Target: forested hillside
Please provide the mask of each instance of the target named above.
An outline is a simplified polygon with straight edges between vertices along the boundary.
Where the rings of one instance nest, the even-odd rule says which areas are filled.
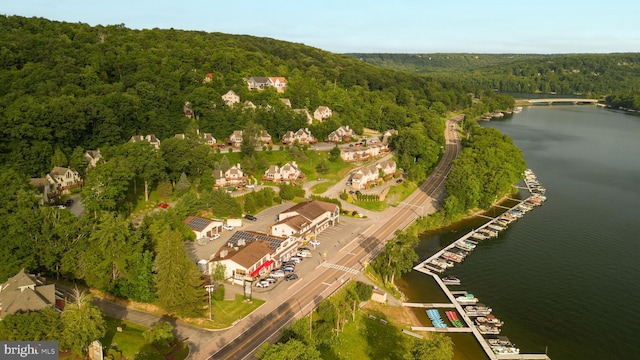
[[[0,146],[0,164],[11,164],[21,172],[33,176],[41,176],[50,170],[50,156],[59,148],[68,158],[76,149],[89,149],[126,142],[134,134],[154,134],[161,140],[183,132],[190,120],[183,115],[183,107],[188,100],[196,116],[198,129],[222,140],[251,120],[266,129],[274,138],[278,138],[287,130],[295,130],[304,125],[304,118],[282,105],[278,98],[289,98],[293,108],[305,108],[312,112],[319,105],[329,106],[334,112],[332,120],[311,128],[319,138],[341,125],[349,125],[360,133],[364,127],[380,130],[403,128],[417,122],[441,118],[447,110],[460,110],[470,105],[472,89],[448,82],[376,67],[345,55],[333,54],[303,45],[263,38],[178,30],[131,30],[122,25],[98,26],[50,21],[45,19],[0,16],[0,118],[3,141]],[[250,76],[283,76],[289,81],[284,95],[272,91],[250,92],[242,78]],[[224,106],[221,96],[230,89],[261,108],[253,113]],[[208,72],[213,74],[211,83],[202,82]],[[276,111],[265,111],[268,104]]]
[[[424,74],[431,74],[441,79],[460,82],[467,85],[477,85],[490,88],[500,92],[523,93],[535,93],[580,94],[596,98],[609,95],[623,97],[627,94],[638,94],[640,90],[640,53],[617,53],[615,54],[566,54],[546,55],[486,54],[353,54],[351,55],[366,62],[394,69]]]

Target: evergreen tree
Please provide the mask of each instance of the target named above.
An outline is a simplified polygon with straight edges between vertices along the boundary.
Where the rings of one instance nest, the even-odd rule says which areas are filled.
[[[160,305],[169,312],[184,316],[200,316],[205,295],[204,287],[200,278],[200,273],[195,263],[191,261],[180,235],[177,231],[164,227],[157,235],[157,254],[155,262],[157,293]]]
[[[246,196],[244,206],[244,212],[248,214],[254,214],[257,210],[257,206],[254,198],[255,197],[250,194]]]
[[[176,189],[179,193],[183,193],[189,190],[191,186],[186,174],[182,173],[176,185]]]

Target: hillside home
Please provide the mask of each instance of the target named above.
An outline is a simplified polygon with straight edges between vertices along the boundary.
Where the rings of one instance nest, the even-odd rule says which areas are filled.
[[[193,116],[193,111],[191,107],[191,105],[189,101],[186,101],[184,105],[183,106],[183,114],[188,118],[192,118]]]
[[[4,283],[0,285],[0,320],[8,314],[25,313],[41,310],[48,307],[60,311],[64,310],[65,304],[65,300],[61,292],[57,291],[54,284],[46,284],[45,280],[29,273],[23,268],[14,276],[10,278]]]
[[[154,146],[155,150],[160,148],[160,140],[157,138],[152,134],[144,136],[142,135],[136,135],[132,136],[129,142],[137,142],[146,141],[150,143]]]
[[[243,109],[255,110],[257,108],[255,104],[248,100],[246,100],[243,104]]]
[[[383,178],[387,179],[393,176],[396,172],[396,163],[392,160],[387,160],[375,164],[363,167],[355,171],[351,179],[352,188],[359,190],[368,188],[372,185],[383,180]]]
[[[204,78],[203,81],[203,83],[208,83],[212,81],[213,79],[213,73],[207,73]]]
[[[262,90],[268,86],[269,86],[269,78],[267,77],[250,77],[244,80],[247,82],[248,88],[250,90]]]
[[[243,138],[243,131],[241,130],[235,130],[229,137],[228,145],[233,146],[231,147],[237,148],[241,147]]]
[[[287,98],[280,98],[279,100],[286,106],[290,108],[292,107],[290,100]]]
[[[345,142],[349,142],[356,136],[355,132],[347,126],[342,126],[337,129],[329,134],[327,138],[328,141],[336,143]]]
[[[358,147],[340,148],[340,155],[343,160],[347,162],[362,161],[370,159],[388,153],[389,149],[387,144],[378,143],[363,147]]]
[[[227,93],[221,96],[222,99],[227,106],[231,106],[235,104],[240,102],[240,96],[236,94],[233,90],[229,90]]]
[[[297,130],[295,133],[291,131],[287,131],[283,136],[282,140],[282,144],[288,145],[293,144],[297,141],[301,145],[307,144],[316,143],[317,141],[310,132],[307,128]]]
[[[214,170],[213,174],[215,181],[215,186],[242,186],[246,184],[247,176],[242,172],[240,164],[236,164],[229,169],[224,173],[220,170]]]
[[[65,167],[54,167],[51,172],[46,175],[46,179],[53,189],[57,191],[62,191],[82,186],[83,182],[78,173],[78,172],[73,169]]]
[[[282,77],[269,77],[268,80],[268,85],[275,88],[278,93],[282,93],[286,91],[287,82],[286,78]]]
[[[98,162],[102,157],[102,156],[99,149],[95,150],[89,150],[85,151],[84,156],[88,163],[87,168],[94,168],[96,167]]]
[[[288,182],[294,181],[303,176],[303,174],[300,170],[296,162],[294,161],[287,163],[281,167],[276,165],[272,165],[266,170],[262,179],[264,181],[271,181],[277,183],[279,183],[283,181]]]
[[[258,142],[264,145],[272,145],[272,138],[270,134],[265,130],[261,130],[258,136]]]
[[[339,222],[339,207],[335,204],[314,200],[310,200],[295,205],[279,214],[276,219],[276,223],[269,226],[269,234],[281,237],[292,237],[301,240],[309,240],[316,236],[328,227],[337,225]]]
[[[332,112],[330,108],[326,106],[319,106],[314,112],[314,113],[313,117],[317,120],[319,121],[323,121],[328,118],[332,116]]]

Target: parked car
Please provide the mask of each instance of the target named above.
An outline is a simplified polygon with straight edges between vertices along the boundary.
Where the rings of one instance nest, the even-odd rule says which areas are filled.
[[[226,230],[231,231],[234,229],[233,226],[227,225],[223,225],[222,228]]]
[[[221,236],[219,235],[221,234],[215,233],[211,235],[211,238],[214,240],[219,238]]]
[[[251,184],[250,184],[246,185],[247,190],[248,189],[252,189],[255,188],[255,185]]]
[[[310,252],[306,251],[299,251],[297,254],[298,258],[299,257],[305,258],[310,257],[312,256]]]
[[[296,271],[294,270],[296,269],[292,266],[285,266],[280,269],[285,273],[288,273]]]
[[[314,246],[314,248],[320,245],[320,242],[314,239],[314,240],[309,241],[309,244],[313,246]]]
[[[305,251],[310,252],[311,250],[310,248],[306,247],[301,247],[297,249],[299,250],[297,251]]]
[[[294,273],[289,273],[291,274],[286,275],[285,280],[287,281],[294,280],[298,279],[298,275]]]
[[[256,217],[252,215],[247,214],[243,217],[245,217],[245,219],[253,221],[256,221],[257,219]]]
[[[259,287],[264,288],[269,287],[270,284],[271,283],[265,280],[261,280],[256,283],[256,287]]]
[[[291,258],[287,261],[290,262],[292,262],[298,264],[302,261],[302,258],[297,256],[295,256]]]
[[[161,202],[157,205],[163,209],[166,209],[170,206],[167,203]]]
[[[404,179],[400,178],[396,180],[396,183],[399,184],[403,182],[403,180]]]
[[[283,262],[282,266],[285,267],[285,266],[290,267],[288,266],[295,268],[295,267],[297,263],[296,263],[293,261],[287,261]]]
[[[62,204],[55,206],[59,209],[66,209],[66,206]]]
[[[277,282],[277,279],[272,277],[268,277],[264,279],[263,280],[268,282],[272,284]]]
[[[73,205],[73,201],[72,199],[68,199],[65,203],[66,208],[67,207],[71,207]]]
[[[285,275],[284,271],[280,270],[274,270],[270,272],[270,277],[277,278],[281,278],[285,276]]]
[[[355,191],[353,190],[349,190],[348,193],[353,195],[354,193],[355,195]]]

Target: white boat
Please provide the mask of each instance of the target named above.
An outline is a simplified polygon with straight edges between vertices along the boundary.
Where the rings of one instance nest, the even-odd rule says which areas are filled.
[[[460,249],[467,251],[472,251],[475,247],[475,245],[471,245],[466,243],[463,241],[457,241],[454,245]]]
[[[485,316],[491,313],[492,309],[481,303],[476,303],[478,304],[465,306],[464,310],[467,316]]]
[[[497,355],[507,355],[518,354],[520,353],[520,349],[513,346],[494,345],[496,346],[491,346],[493,352]]]
[[[477,327],[480,334],[487,335],[495,335],[499,334],[501,330],[500,328],[488,325],[481,325]]]
[[[473,294],[465,294],[467,295],[457,297],[456,300],[459,303],[464,305],[469,304],[475,304],[479,301],[478,300]]]

